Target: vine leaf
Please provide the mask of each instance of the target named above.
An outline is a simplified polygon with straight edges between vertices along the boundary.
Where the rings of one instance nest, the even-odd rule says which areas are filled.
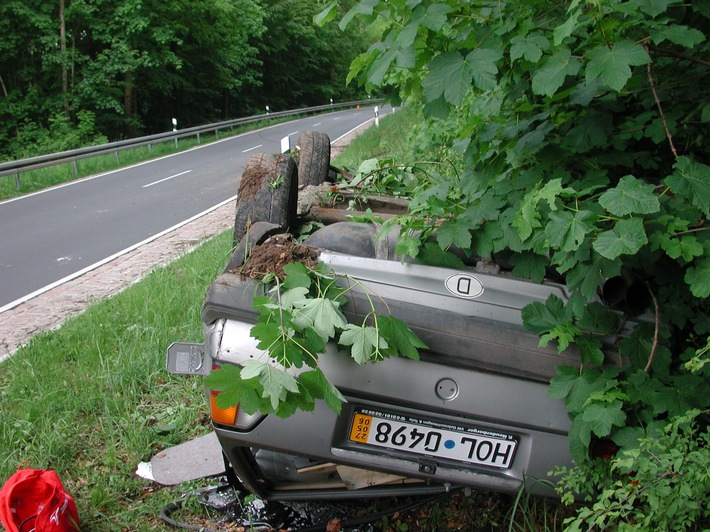
[[[221,408],[227,408],[236,404],[247,413],[252,414],[258,411],[260,407],[261,401],[256,389],[258,386],[258,379],[243,380],[240,368],[230,364],[226,364],[219,369],[212,371],[209,375],[204,378],[204,384],[212,390],[220,391],[216,398],[217,405]]]
[[[409,328],[405,322],[393,316],[384,316],[378,318],[378,325],[381,336],[386,339],[389,347],[382,352],[387,356],[392,356],[400,354],[407,358],[414,360],[419,360],[419,354],[418,349],[426,349],[427,345],[416,336]]]
[[[646,183],[630,175],[621,178],[621,179],[615,188],[609,189],[600,196],[599,203],[612,214],[616,216],[625,216],[632,213],[647,214],[658,212],[660,209],[660,204],[657,197],[653,194],[654,186]]]
[[[255,360],[244,361],[241,373],[241,379],[246,380],[257,376],[263,388],[263,397],[269,398],[273,409],[277,410],[281,401],[281,397],[288,391],[296,393],[299,391],[297,382],[295,378],[284,370],[275,367],[267,362]]]
[[[521,315],[524,327],[532,332],[541,335],[549,332],[561,325],[567,324],[570,320],[563,301],[558,296],[551,294],[544,304],[540,302],[534,302],[527,305],[521,310]]]
[[[360,326],[348,323],[341,335],[339,344],[351,346],[351,354],[354,360],[359,364],[363,364],[371,360],[376,357],[383,358],[379,350],[388,348],[387,342],[379,335],[377,328],[365,325]]]
[[[437,230],[437,240],[442,249],[447,249],[452,245],[458,246],[459,248],[466,249],[470,247],[472,238],[469,228],[469,224],[464,220],[457,218],[452,220],[445,220]]]
[[[563,48],[551,56],[543,60],[542,66],[534,72],[532,79],[532,89],[535,94],[548,96],[549,97],[553,96],[562,85],[568,75],[575,75],[579,72],[580,65],[579,61],[573,58],[569,49]]]
[[[705,258],[698,260],[693,267],[689,268],[686,272],[684,280],[689,286],[692,293],[695,297],[702,298],[710,297],[710,258],[706,257]]]
[[[596,217],[591,211],[579,211],[575,212],[565,211],[561,212],[551,212],[549,215],[549,221],[545,227],[545,232],[548,238],[550,246],[563,251],[568,252],[574,251],[578,249],[586,237],[593,229],[593,223]]]
[[[435,57],[428,66],[430,72],[422,83],[428,103],[434,101],[443,94],[445,100],[453,105],[460,105],[473,84],[482,90],[493,89],[496,85],[496,75],[498,71],[495,63],[500,59],[501,55],[499,51],[486,48],[478,48],[469,53],[465,58],[457,52],[445,52]]]
[[[308,274],[308,271],[304,264],[297,262],[285,264],[283,270],[286,276],[283,282],[284,289],[288,290],[296,288],[303,288],[308,289],[311,285],[311,278]]]
[[[514,61],[522,57],[531,62],[536,63],[541,59],[544,49],[549,46],[549,42],[544,36],[537,34],[533,34],[525,36],[517,35],[511,40],[510,59]]]
[[[710,216],[710,167],[684,156],[680,156],[674,166],[675,172],[664,180],[665,184],[676,194],[687,199],[707,216]]]
[[[341,412],[342,403],[347,402],[345,398],[340,392],[326,377],[320,369],[315,369],[300,374],[299,379],[302,385],[314,398],[323,399],[330,408],[338,414]]]
[[[620,92],[632,75],[631,66],[645,65],[651,61],[649,56],[642,46],[626,40],[617,41],[610,49],[607,45],[602,45],[590,51],[587,57],[589,61],[586,67],[586,78],[588,82],[598,78],[615,91]]]
[[[642,219],[638,218],[618,220],[613,229],[601,233],[593,245],[594,248],[599,254],[608,259],[614,259],[625,254],[633,254],[639,251],[648,241],[643,225]]]
[[[610,404],[604,404],[594,403],[587,406],[581,416],[581,418],[597,436],[602,437],[609,435],[613,426],[623,426],[626,419],[626,415],[622,410],[623,404],[619,401],[614,401]]]
[[[635,5],[643,12],[649,15],[654,18],[660,14],[665,12],[668,8],[670,0],[633,0],[631,3]]]
[[[294,313],[293,320],[295,324],[301,327],[313,327],[323,339],[332,338],[335,334],[335,328],[341,329],[346,327],[347,323],[339,308],[339,304],[327,298],[314,298],[308,300]]]
[[[705,35],[699,30],[682,25],[671,25],[667,26],[657,26],[649,32],[653,40],[654,44],[658,45],[667,40],[675,44],[689,48],[693,48],[705,40]]]
[[[531,280],[537,283],[541,283],[544,279],[549,260],[544,256],[529,252],[523,252],[512,256],[509,261],[513,266],[512,274],[515,276]]]

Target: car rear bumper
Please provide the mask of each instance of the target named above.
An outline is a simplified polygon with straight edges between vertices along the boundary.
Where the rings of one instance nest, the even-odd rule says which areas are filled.
[[[215,425],[215,431],[226,454],[238,475],[251,491],[272,499],[304,498],[306,493],[324,498],[373,496],[373,487],[353,490],[348,476],[354,474],[341,466],[385,473],[391,476],[373,475],[370,484],[377,485],[376,492],[426,493],[452,486],[465,486],[511,492],[517,491],[524,481],[532,493],[551,495],[550,487],[539,483],[553,467],[570,463],[567,435],[569,420],[562,402],[548,397],[546,384],[445,363],[445,358],[431,355],[420,361],[390,359],[374,364],[359,365],[330,346],[328,352],[320,357],[321,368],[347,399],[339,416],[320,401],[313,412],[298,411],[286,420],[272,415],[262,417],[246,431]],[[431,454],[417,454],[395,447],[376,447],[349,440],[353,415],[362,409],[425,421],[435,426],[458,427],[480,434],[499,434],[515,441],[514,457],[507,468],[468,464]],[[208,328],[207,339],[211,357],[216,362],[238,363],[258,355],[254,340],[249,335],[250,323],[221,319]],[[264,463],[276,456],[263,452],[255,457],[256,448],[296,458],[276,471]],[[322,464],[336,464],[330,469]]]

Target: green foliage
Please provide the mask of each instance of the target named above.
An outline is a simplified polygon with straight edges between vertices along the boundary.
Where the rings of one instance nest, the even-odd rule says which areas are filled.
[[[183,0],[65,0],[61,3],[38,0],[9,0],[0,2],[0,157],[8,159],[55,150],[66,130],[68,139],[91,143],[105,137],[112,140],[167,130],[173,117],[178,119],[180,128],[263,112],[265,104],[276,110],[327,104],[330,98],[341,101],[361,96],[358,90],[344,86],[349,62],[373,39],[357,30],[338,36],[336,25],[318,29],[312,20],[320,6],[305,0],[203,0],[197,3]]]
[[[663,427],[697,408],[696,430],[682,432],[690,448],[706,449],[710,379],[698,350],[706,346],[710,329],[710,235],[707,219],[710,208],[710,160],[707,155],[708,93],[704,86],[710,62],[710,10],[699,0],[684,4],[675,1],[549,2],[426,1],[418,2],[366,0],[358,3],[341,19],[340,27],[351,28],[355,22],[380,28],[382,38],[352,63],[350,77],[369,88],[392,87],[392,100],[422,107],[424,118],[417,135],[422,152],[431,153],[434,144],[453,164],[443,179],[423,179],[412,194],[410,214],[389,222],[406,228],[397,251],[417,257],[432,246],[432,236],[443,253],[456,246],[463,255],[495,260],[503,251],[514,274],[538,281],[549,275],[567,284],[569,300],[553,299],[523,309],[524,325],[561,349],[579,349],[579,367],[560,368],[550,387],[551,395],[565,401],[571,416],[570,447],[580,475],[574,488],[590,492],[623,479],[621,468],[601,465],[589,459],[589,447],[595,439],[610,438],[627,453],[663,433]],[[612,313],[599,303],[600,287],[610,278],[625,279],[645,296],[642,305],[623,300]],[[658,498],[639,504],[650,522],[662,522],[661,514],[677,515],[674,499],[666,488],[654,491]],[[625,509],[615,514],[619,521],[640,519]],[[703,519],[702,512],[689,513],[689,521]]]
[[[379,315],[364,288],[346,277],[340,277],[320,263],[312,270],[300,263],[291,263],[284,267],[285,279],[269,276],[264,279],[268,295],[255,297],[254,304],[259,313],[256,324],[251,328],[251,336],[258,341],[257,347],[263,351],[263,359],[244,362],[241,368],[227,365],[205,377],[205,384],[212,389],[221,391],[216,400],[220,408],[237,404],[247,413],[272,413],[284,417],[294,414],[296,408],[312,412],[316,399],[322,399],[334,411],[339,412],[345,399],[318,366],[318,358],[325,350],[326,342],[335,341],[341,351],[346,352],[359,364],[380,361],[391,357],[402,356],[415,360],[419,358],[418,349],[426,347],[410,329],[396,317]],[[342,310],[349,292],[356,289],[362,292],[370,303],[370,310],[361,323],[348,323]]]
[[[710,489],[710,433],[705,429],[699,429],[697,423],[700,411],[692,410],[681,416],[674,418],[653,437],[643,435],[639,440],[636,448],[624,451],[612,459],[609,469],[614,475],[614,480],[609,481],[592,506],[580,509],[576,517],[565,520],[566,530],[575,531],[612,528],[618,530],[689,530],[697,524],[710,524],[710,509],[707,504],[707,494]],[[586,480],[570,475],[566,480],[570,491],[578,489],[577,483]],[[657,508],[663,511],[652,511]]]

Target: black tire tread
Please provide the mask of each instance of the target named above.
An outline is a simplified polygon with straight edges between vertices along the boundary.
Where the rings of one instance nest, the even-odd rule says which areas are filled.
[[[295,222],[297,214],[298,175],[295,160],[287,155],[264,153],[254,153],[250,158],[244,170],[237,195],[233,242],[236,247],[251,225],[260,221],[272,223],[287,231]]]
[[[310,185],[317,186],[327,180],[330,168],[331,148],[330,139],[326,133],[318,131],[307,130],[301,133],[297,143],[300,147],[300,152],[298,168],[299,176],[299,187],[304,187]]]

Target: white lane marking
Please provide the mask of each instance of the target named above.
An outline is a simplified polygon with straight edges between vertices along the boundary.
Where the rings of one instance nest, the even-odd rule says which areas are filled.
[[[323,123],[319,122],[312,125],[314,126],[311,127],[316,127],[321,125]]]
[[[235,200],[236,195],[216,205],[152,236],[131,246],[65,277],[5,305],[0,308],[0,314],[17,306],[54,288],[77,278],[86,273],[112,261],[117,258],[157,239],[168,233],[177,229]]]
[[[191,170],[187,170],[179,173],[159,180],[142,186],[142,188],[146,188],[160,183],[180,176],[191,172]]]
[[[356,126],[347,132],[336,139],[331,141],[331,145],[337,142],[341,139],[345,137],[356,130],[362,127],[369,122],[375,121],[374,117],[367,120]]]
[[[296,134],[300,132],[297,130],[293,132],[287,134],[287,136],[291,136]]]
[[[258,145],[244,150],[240,153],[246,153],[250,151],[254,150],[263,146],[263,144],[260,144]]]
[[[338,116],[337,117],[333,117],[333,120],[338,120],[342,118],[343,117]]]

